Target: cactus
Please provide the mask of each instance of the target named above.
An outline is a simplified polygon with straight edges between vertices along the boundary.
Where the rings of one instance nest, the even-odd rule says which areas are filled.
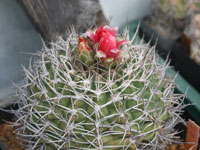
[[[190,56],[196,63],[200,65],[200,13],[195,15],[194,15],[191,22],[187,27],[184,32],[184,33],[186,36],[190,41]]]
[[[175,88],[174,77],[165,75],[168,67],[168,62],[158,63],[158,57],[155,53],[155,48],[141,42],[135,42],[136,38],[136,33],[130,40],[126,29],[122,36],[116,34],[117,28],[114,29],[106,26],[101,26],[96,31],[90,31],[79,36],[72,30],[70,35],[66,41],[59,36],[57,42],[52,43],[50,48],[44,46],[43,51],[37,54],[37,58],[28,70],[24,68],[26,77],[24,85],[19,87],[18,93],[19,97],[19,108],[15,113],[18,119],[15,123],[15,126],[19,126],[16,132],[20,138],[25,139],[24,149],[63,150],[75,150],[79,149],[84,150],[104,150],[151,149],[163,149],[172,139],[176,133],[174,126],[181,120],[180,115],[182,111],[183,95],[173,93]]]
[[[149,20],[147,20],[150,25],[165,39],[174,41],[181,37],[183,33],[184,29],[188,24],[193,15],[200,12],[200,4],[199,0],[152,0],[152,6],[153,12]]]
[[[181,19],[185,17],[187,17],[188,13],[186,12],[189,10],[189,6],[188,5],[187,0],[160,0],[160,7],[161,11],[164,11],[162,12],[167,13],[171,15],[175,18]]]
[[[154,0],[155,2],[153,3],[157,3],[158,6],[163,13],[168,14],[167,16],[170,16],[175,19],[184,19],[191,15],[192,15],[196,12],[199,12],[200,10],[199,8],[200,2],[193,0]]]

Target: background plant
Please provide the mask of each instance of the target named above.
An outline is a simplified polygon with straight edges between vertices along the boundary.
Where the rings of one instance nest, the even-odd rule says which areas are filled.
[[[150,19],[150,24],[152,24],[153,28],[157,30],[161,36],[165,38],[165,39],[169,39],[173,41],[174,41],[181,37],[185,28],[190,22],[191,21],[193,16],[198,13],[200,12],[200,2],[197,0],[152,0],[152,15]]]

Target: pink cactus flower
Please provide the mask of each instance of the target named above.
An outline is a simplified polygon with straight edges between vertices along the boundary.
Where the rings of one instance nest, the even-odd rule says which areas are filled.
[[[109,59],[114,61],[115,60],[119,57],[121,50],[120,51],[120,46],[128,42],[126,41],[128,40],[120,40],[122,41],[117,40],[116,36],[115,36],[118,29],[119,28],[113,28],[106,26],[101,26],[95,31],[97,32],[89,31],[87,33],[90,38],[94,43],[96,48],[97,57],[99,57],[103,60]]]
[[[91,49],[88,44],[88,39],[87,38],[79,37],[79,45],[78,43],[80,54],[82,54],[82,50],[85,50],[90,51]]]

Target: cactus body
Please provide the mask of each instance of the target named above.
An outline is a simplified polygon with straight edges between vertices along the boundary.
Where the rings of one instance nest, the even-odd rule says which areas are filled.
[[[78,35],[73,31],[67,40],[60,38],[48,48],[44,46],[43,51],[38,56],[34,64],[29,70],[25,70],[26,78],[26,84],[19,89],[20,101],[19,99],[20,108],[16,113],[19,119],[16,123],[22,124],[18,130],[19,135],[23,138],[28,139],[28,143],[25,145],[25,149],[64,150],[75,150],[79,149],[84,150],[94,150],[147,149],[163,149],[176,132],[173,131],[173,127],[178,121],[181,110],[182,96],[173,93],[175,87],[174,78],[166,76],[167,63],[158,64],[158,58],[155,53],[155,47],[150,47],[147,45],[140,43],[133,44],[134,39],[130,40],[128,36],[123,37],[131,42],[121,48],[127,52],[127,56],[116,63],[107,65],[95,56],[91,55],[87,52],[82,51],[81,55],[77,52],[79,48],[78,43]],[[89,64],[82,57],[97,59]]]

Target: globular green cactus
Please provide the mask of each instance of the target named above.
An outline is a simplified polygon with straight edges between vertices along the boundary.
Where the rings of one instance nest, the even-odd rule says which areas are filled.
[[[77,34],[73,30],[67,41],[59,37],[56,43],[52,43],[50,48],[44,46],[43,51],[39,54],[32,67],[25,71],[26,78],[24,86],[19,87],[19,109],[15,112],[18,119],[15,125],[19,125],[16,132],[25,140],[24,149],[65,150],[104,150],[151,149],[163,149],[169,143],[175,134],[174,127],[180,120],[180,114],[182,110],[183,95],[173,94],[175,88],[174,77],[170,77],[166,75],[167,63],[158,64],[158,57],[155,53],[155,48],[141,42],[135,42],[136,35],[130,40],[127,29],[122,37],[114,39],[116,29],[112,29],[108,27],[102,27],[95,33],[84,34],[79,37],[87,39],[83,44]],[[90,58],[92,63],[87,63]],[[91,55],[90,50],[95,53]],[[108,52],[108,47],[112,50]],[[86,59],[83,60],[83,54]],[[118,39],[126,39],[121,41]]]

